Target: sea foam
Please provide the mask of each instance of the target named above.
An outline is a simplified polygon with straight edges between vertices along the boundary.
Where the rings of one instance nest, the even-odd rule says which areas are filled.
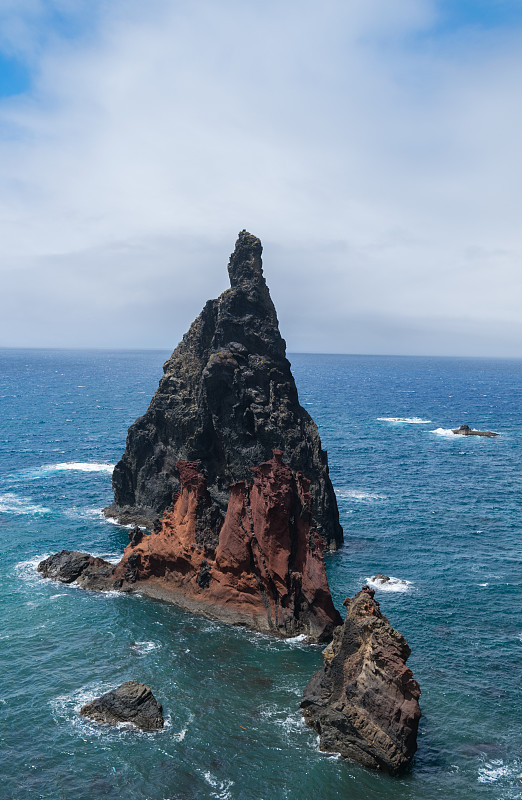
[[[379,421],[385,421],[395,423],[421,424],[426,424],[432,421],[429,419],[423,419],[419,417],[402,418],[394,417],[381,417],[376,419]]]
[[[71,462],[65,462],[54,464],[44,466],[38,471],[40,475],[51,474],[56,472],[67,471],[94,472],[103,472],[111,474],[114,470],[115,465],[113,464],[102,462],[81,462],[73,461]]]
[[[364,579],[370,587],[386,592],[403,593],[408,591],[412,585],[411,581],[390,576],[389,580],[385,581],[375,575],[373,577]]]
[[[27,498],[18,496],[13,493],[5,493],[0,495],[0,513],[22,514],[24,515],[43,514],[50,513],[50,509],[46,507],[33,503]]]
[[[387,499],[386,495],[368,491],[353,489],[341,489],[336,491],[336,495],[338,498],[351,500],[357,502],[372,502]]]

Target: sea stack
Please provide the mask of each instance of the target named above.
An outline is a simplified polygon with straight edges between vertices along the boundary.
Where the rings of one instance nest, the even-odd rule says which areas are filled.
[[[390,625],[374,598],[374,591],[366,586],[353,599],[347,598],[344,603],[347,609],[346,618],[342,626],[335,631],[332,643],[323,651],[324,667],[315,674],[305,689],[301,705],[306,721],[319,733],[321,750],[338,754],[368,767],[396,774],[408,766],[417,748],[417,731],[421,714],[419,704],[420,688],[406,664],[411,651],[404,637]]]
[[[231,287],[217,299],[208,302],[164,367],[164,375],[147,411],[129,430],[125,453],[113,472],[114,501],[105,514],[152,528],[150,536],[133,529],[124,556],[116,567],[84,554],[65,551],[42,562],[38,569],[45,575],[90,589],[138,592],[170,601],[195,612],[285,637],[305,634],[313,641],[328,641],[341,619],[332,602],[323,559],[324,547],[335,548],[342,540],[337,505],[317,427],[300,404],[272,301],[263,276],[260,240],[242,230],[228,266]]]
[[[327,454],[322,448],[316,425],[300,403],[288,360],[285,355],[286,345],[280,334],[276,312],[263,275],[260,239],[242,230],[228,265],[230,287],[217,300],[209,300],[164,366],[164,375],[146,413],[130,427],[125,451],[113,474],[114,503],[104,512],[124,523],[133,522],[150,528],[172,503],[181,486],[178,461],[199,462],[210,500],[205,525],[215,543],[228,508],[231,485],[252,479],[251,469],[271,459],[274,448],[282,451],[286,463],[295,474],[302,473],[309,482],[313,528],[325,540],[327,548],[336,548],[343,540],[334,491],[329,477]]]

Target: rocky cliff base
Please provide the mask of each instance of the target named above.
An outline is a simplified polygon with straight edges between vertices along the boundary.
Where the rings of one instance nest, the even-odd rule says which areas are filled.
[[[305,690],[301,704],[306,721],[319,733],[321,750],[340,754],[365,766],[396,774],[408,766],[417,748],[416,742],[418,725],[421,714],[419,704],[420,688],[406,664],[411,650],[402,635],[393,628],[382,613],[371,589],[366,587],[353,598],[344,600],[347,612],[344,624],[335,631],[333,641],[324,651],[324,667],[314,675]]]
[[[121,561],[115,566],[87,554],[64,551],[43,561],[37,568],[44,576],[90,589],[137,592],[175,603],[190,610],[257,630],[284,636],[306,635],[313,641],[328,641],[341,619],[332,602],[323,559],[324,541],[313,528],[309,482],[302,473],[295,474],[283,460],[281,451],[275,449],[272,459],[252,469],[253,482],[242,481],[232,485],[225,520],[214,520],[213,503],[198,462],[179,461],[177,466],[181,490],[151,535],[135,529]]]

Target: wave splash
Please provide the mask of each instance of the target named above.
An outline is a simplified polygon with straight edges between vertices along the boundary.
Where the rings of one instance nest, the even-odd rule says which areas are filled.
[[[365,579],[366,583],[371,587],[385,592],[402,593],[407,592],[412,585],[411,581],[390,576],[386,579],[377,575],[375,575],[370,578]]]
[[[41,475],[52,474],[57,472],[68,471],[93,472],[104,472],[110,474],[114,471],[115,464],[103,462],[81,462],[73,461],[71,462],[65,462],[43,466],[35,475]]]
[[[432,421],[429,419],[423,419],[419,417],[402,418],[396,417],[380,417],[376,419],[379,421],[385,421],[395,423],[420,424],[430,423]]]

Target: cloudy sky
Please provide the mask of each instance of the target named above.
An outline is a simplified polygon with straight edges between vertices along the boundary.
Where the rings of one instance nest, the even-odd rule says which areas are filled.
[[[207,0],[0,0],[0,259],[1,283],[0,346],[117,347],[173,347],[204,303],[227,287],[226,265],[239,229],[246,228],[263,240],[265,271],[289,351],[508,356],[522,357],[522,157],[522,5],[519,0]]]

